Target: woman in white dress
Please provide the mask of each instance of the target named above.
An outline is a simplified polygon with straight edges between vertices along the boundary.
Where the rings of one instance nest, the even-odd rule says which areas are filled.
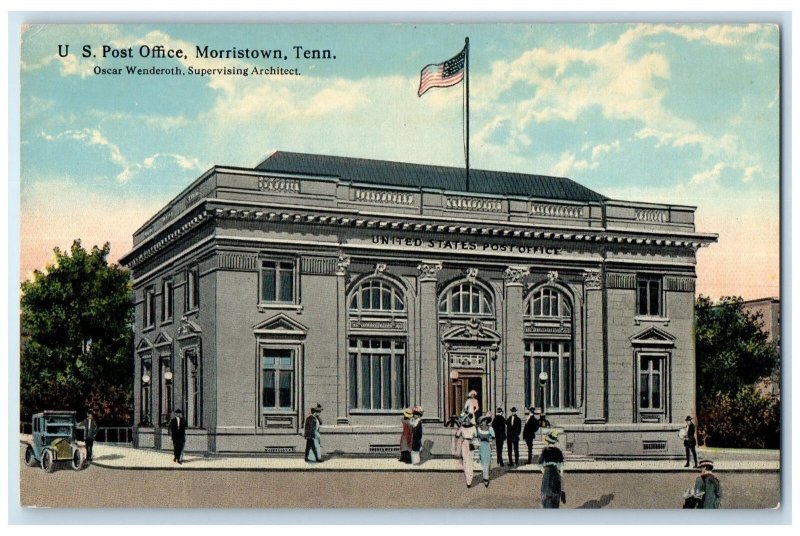
[[[471,390],[468,394],[468,398],[465,403],[464,413],[471,414],[471,421],[473,426],[477,424],[475,419],[480,409],[480,405],[477,399],[478,394],[476,390]]]
[[[476,434],[476,429],[473,423],[474,419],[474,414],[467,414],[467,418],[462,420],[462,423],[457,432],[456,437],[461,441],[461,462],[466,482],[467,489],[471,487],[473,476],[473,470],[472,466],[473,460],[473,440]]]

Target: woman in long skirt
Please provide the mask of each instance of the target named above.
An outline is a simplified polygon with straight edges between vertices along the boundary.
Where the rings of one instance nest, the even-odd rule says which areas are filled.
[[[413,466],[421,463],[421,453],[422,445],[423,429],[421,420],[424,412],[422,406],[415,406],[412,410],[412,418],[411,422],[412,434],[411,458]]]
[[[465,477],[467,488],[471,487],[473,477],[472,458],[473,460],[472,441],[476,433],[475,427],[472,423],[473,415],[467,415],[467,418],[462,420],[462,424],[457,433],[457,438],[461,439],[461,461]]]
[[[401,421],[402,430],[400,440],[400,456],[399,461],[404,463],[411,464],[412,431],[410,421],[412,417],[412,412],[409,408],[403,411],[403,418]]]
[[[488,488],[490,479],[489,477],[492,455],[491,446],[495,439],[495,434],[493,429],[489,425],[492,418],[488,415],[481,418],[476,433],[476,437],[480,440],[479,453],[479,457],[482,468],[482,474],[484,485]]]

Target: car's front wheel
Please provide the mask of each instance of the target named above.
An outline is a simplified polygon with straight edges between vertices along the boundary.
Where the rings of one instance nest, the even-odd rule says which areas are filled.
[[[48,449],[43,452],[41,463],[42,469],[47,473],[53,473],[55,469],[55,459],[54,455],[52,451]]]
[[[84,455],[82,449],[78,448],[75,448],[73,453],[72,462],[72,468],[77,471],[84,468],[84,464],[86,460]]]
[[[34,453],[33,447],[29,445],[26,449],[25,454],[25,464],[29,467],[34,467],[37,463]]]

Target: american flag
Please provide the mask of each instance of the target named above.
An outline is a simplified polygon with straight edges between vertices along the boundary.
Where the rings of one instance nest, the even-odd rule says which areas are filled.
[[[447,87],[452,86],[462,81],[464,77],[467,48],[465,45],[464,49],[455,56],[443,63],[426,65],[421,72],[420,85],[418,91],[418,96],[420,97],[428,90],[433,87]]]

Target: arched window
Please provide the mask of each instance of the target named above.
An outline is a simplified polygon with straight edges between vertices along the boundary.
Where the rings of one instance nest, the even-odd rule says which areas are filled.
[[[556,318],[571,319],[572,311],[571,303],[564,294],[564,293],[555,288],[545,286],[535,290],[529,300],[526,310],[526,315],[532,317]]]
[[[406,304],[402,291],[394,284],[388,280],[377,278],[365,280],[354,289],[351,296],[349,309],[351,313],[359,313],[364,311],[373,312],[401,312],[406,310]]]
[[[370,412],[395,411],[403,408],[408,404],[407,369],[407,304],[403,289],[388,278],[377,274],[364,279],[356,285],[349,296],[348,319],[348,375],[349,409],[354,412]]]
[[[524,351],[525,404],[546,408],[568,408],[575,407],[575,363],[573,347],[573,309],[571,300],[566,293],[557,287],[545,285],[534,289],[529,295],[524,307],[524,316],[526,337]],[[542,372],[546,373],[548,378],[543,387],[539,382],[539,377]]]
[[[476,282],[462,281],[452,285],[445,290],[440,297],[438,307],[440,313],[457,315],[461,314],[468,315],[490,315],[494,314],[493,303],[491,293],[482,285]]]

